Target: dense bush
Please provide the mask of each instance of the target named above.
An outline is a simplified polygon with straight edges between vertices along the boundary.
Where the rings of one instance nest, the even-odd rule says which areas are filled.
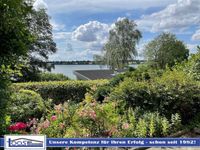
[[[0,78],[0,135],[4,135],[5,133],[6,118],[6,113],[7,103],[10,99],[10,90],[9,88],[10,82],[1,75]]]
[[[122,111],[127,109],[129,107],[133,108],[138,107],[142,110],[147,111],[158,111],[160,114],[165,115],[169,118],[172,114],[176,113],[180,113],[184,123],[185,123],[190,119],[197,113],[200,112],[200,86],[199,82],[193,81],[190,76],[189,76],[184,72],[179,71],[175,70],[173,71],[167,70],[162,76],[155,79],[151,81],[142,81],[138,82],[131,78],[128,78],[117,87],[115,89],[110,95],[110,99],[114,100],[121,101],[120,106],[122,107]]]
[[[102,86],[96,89],[94,93],[94,97],[97,101],[102,103],[104,101],[105,97],[107,97],[109,94],[111,90],[111,87],[109,85],[106,85]]]
[[[36,80],[41,81],[63,81],[68,80],[70,79],[66,76],[62,74],[48,73],[41,73],[38,75],[38,79]]]
[[[180,122],[180,118],[178,114],[172,115],[171,119],[167,119],[156,112],[152,113],[142,112],[144,113],[138,116],[137,111],[128,110],[126,115],[120,115],[116,107],[117,102],[108,101],[101,104],[97,102],[88,94],[86,94],[86,99],[81,103],[77,105],[71,105],[66,103],[63,105],[58,105],[51,111],[46,119],[39,122],[37,126],[33,131],[34,133],[47,135],[49,137],[65,137],[69,138],[78,137],[156,137],[160,136],[160,137],[169,135],[171,131],[175,132],[179,130],[181,126]]]
[[[81,81],[70,80],[68,81],[61,81],[43,82],[35,82],[23,83],[19,83],[13,84],[13,86],[12,87],[14,91],[18,91],[21,89],[32,90],[36,92],[41,95],[43,99],[52,99],[54,103],[58,104],[69,100],[70,101],[79,102],[84,99],[84,96],[86,92],[90,89],[95,86],[96,87],[101,86],[107,83],[107,80]]]
[[[106,98],[104,97],[108,97],[113,88],[116,87],[127,78],[130,78],[135,81],[146,81],[151,80],[157,77],[159,77],[163,74],[163,70],[156,70],[151,68],[147,65],[146,64],[142,64],[138,66],[137,69],[133,68],[134,69],[129,69],[129,70],[123,73],[121,73],[117,75],[116,76],[109,80],[108,84],[105,85],[100,87],[94,92],[94,96],[96,100],[101,102]]]
[[[189,60],[184,62],[182,64],[178,64],[174,67],[179,70],[183,70],[187,73],[195,79],[193,80],[197,80],[200,81],[200,51],[196,54],[192,54]]]
[[[11,100],[9,104],[8,111],[9,109],[9,114],[11,117],[12,121],[26,121],[31,118],[35,117],[40,118],[45,112],[46,111],[44,102],[41,96],[35,92],[34,91],[26,90],[21,90],[17,92],[12,94],[11,96]]]

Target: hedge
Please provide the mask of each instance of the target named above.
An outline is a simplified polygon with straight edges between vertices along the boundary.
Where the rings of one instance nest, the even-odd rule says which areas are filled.
[[[18,83],[14,83],[12,86],[13,91],[16,92],[22,89],[28,90],[32,90],[38,93],[42,96],[43,99],[52,99],[54,103],[58,104],[67,101],[79,102],[83,99],[85,94],[91,87],[96,86],[101,86],[107,83],[109,81],[107,80],[100,80],[82,81],[71,80],[67,81],[61,81],[41,82],[36,82]]]
[[[183,123],[188,123],[188,120],[193,118],[197,113],[200,113],[200,82],[192,80],[192,78],[182,71],[173,70],[175,71],[166,71],[162,76],[150,81],[140,81],[138,82],[130,78],[128,78],[112,91],[110,95],[109,99],[114,100],[120,101],[120,107],[126,107],[122,111],[128,107],[135,108],[139,106],[140,110],[153,112],[158,111],[162,115],[166,116],[168,119],[172,114],[179,113],[181,116]]]

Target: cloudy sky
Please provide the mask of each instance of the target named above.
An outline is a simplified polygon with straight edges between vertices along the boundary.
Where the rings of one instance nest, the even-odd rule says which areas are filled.
[[[143,37],[136,49],[141,53],[142,53],[143,46],[160,33],[164,31],[172,32],[187,45],[191,53],[195,53],[197,44],[200,44],[200,0],[37,0],[35,4],[35,8],[47,8],[48,13],[51,17],[51,23],[53,27],[53,31],[54,39],[57,44],[58,52],[50,57],[50,60],[92,60],[94,54],[100,54],[102,46],[107,41],[109,30],[115,21],[121,18],[126,17],[133,20],[137,23],[139,29],[142,33]]]

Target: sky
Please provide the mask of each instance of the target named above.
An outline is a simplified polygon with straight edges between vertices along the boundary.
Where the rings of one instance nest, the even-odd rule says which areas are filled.
[[[142,58],[142,51],[147,43],[163,32],[170,32],[175,34],[179,40],[183,41],[190,50],[190,53],[195,53],[197,45],[200,44],[200,0],[36,0],[34,7],[37,9],[42,8],[46,8],[48,13],[51,18],[50,21],[53,27],[53,36],[55,43],[56,41],[58,51],[49,57],[50,60],[55,61],[89,60],[93,60],[93,55],[97,54],[101,54],[103,45],[106,43],[109,35],[109,31],[117,20],[126,17],[136,22],[137,27],[142,33],[142,38],[137,46],[137,48],[139,55],[137,58]]]

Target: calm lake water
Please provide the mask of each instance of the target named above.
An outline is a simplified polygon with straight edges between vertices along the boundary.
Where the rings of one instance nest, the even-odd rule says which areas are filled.
[[[76,76],[72,73],[76,70],[91,70],[104,69],[108,69],[108,67],[103,65],[55,65],[55,69],[51,69],[53,70],[50,72],[55,73],[61,73],[72,79],[76,79]],[[135,67],[138,65],[131,65],[129,66]]]
[[[55,69],[51,69],[53,70],[50,72],[55,73],[61,73],[67,76],[72,79],[76,79],[76,76],[72,73],[76,70],[90,70],[105,69],[109,69],[105,66],[99,65],[55,65]]]

